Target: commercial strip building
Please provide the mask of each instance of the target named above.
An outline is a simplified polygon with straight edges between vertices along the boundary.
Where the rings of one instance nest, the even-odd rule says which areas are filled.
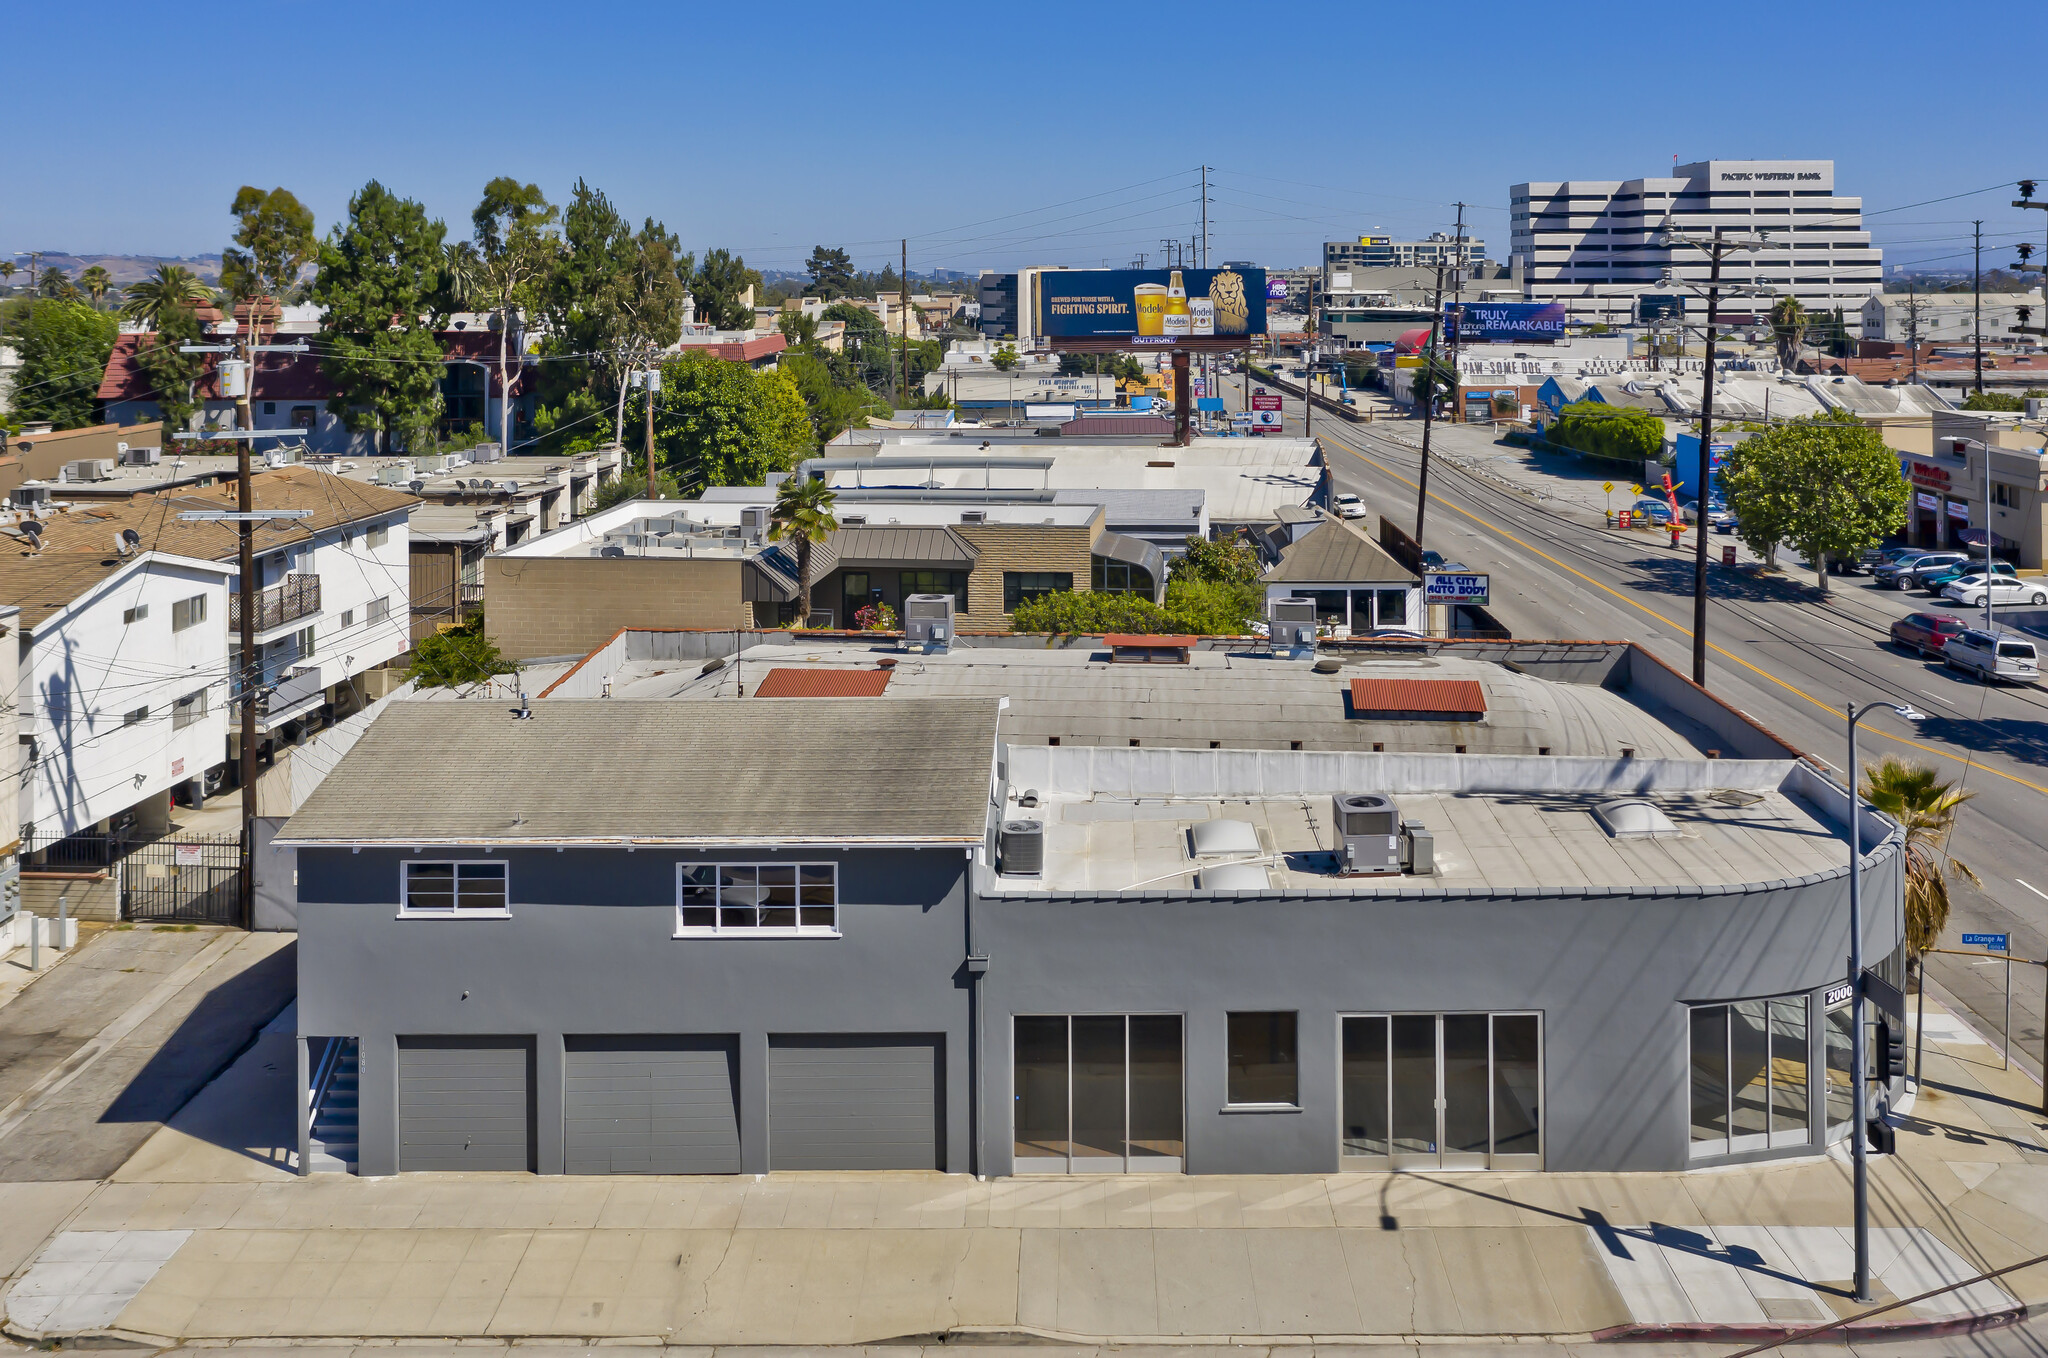
[[[1434,269],[1437,265],[1469,267],[1486,259],[1487,249],[1484,239],[1466,235],[1462,240],[1444,232],[1435,232],[1422,241],[1403,241],[1384,234],[1358,236],[1355,241],[1330,241],[1323,244],[1324,269],[1379,268],[1390,267]]]
[[[1901,451],[1902,469],[1912,488],[1906,531],[1907,541],[1916,546],[1982,551],[1981,537],[1971,546],[1961,536],[1967,530],[1991,529],[1994,554],[2023,568],[2037,569],[2048,561],[2048,421],[1950,411],[1936,413],[1926,424],[1904,423],[1886,426],[1886,440]],[[1986,500],[1986,457],[1990,458],[1989,504]]]
[[[1722,264],[1723,324],[1736,324],[1741,316],[1766,314],[1775,296],[1793,295],[1810,311],[1842,310],[1851,334],[1862,332],[1864,303],[1882,291],[1882,255],[1863,228],[1861,199],[1837,195],[1832,160],[1742,161],[1710,160],[1675,167],[1672,175],[1623,181],[1551,181],[1519,183],[1510,187],[1511,257],[1521,268],[1527,300],[1564,303],[1572,320],[1626,325],[1636,320],[1638,299],[1647,294],[1677,298],[1686,316],[1702,315],[1711,260],[1700,248],[1662,243],[1659,235],[1667,224],[1690,237],[1767,232],[1771,244],[1759,252],[1736,251]],[[1735,289],[1755,289],[1764,295],[1736,301]]]
[[[336,1050],[360,1069],[360,1170],[743,1173],[798,1169],[936,1169],[959,1173],[1328,1172],[1349,1168],[1663,1169],[1819,1153],[1847,1131],[1847,1013],[1832,993],[1846,948],[1845,794],[1776,740],[1633,647],[1550,643],[1359,656],[1338,674],[1252,655],[1143,666],[990,646],[895,666],[824,667],[876,697],[544,698],[524,717],[495,704],[392,704],[278,837],[298,854],[299,1032],[309,1073]],[[1203,748],[1185,731],[1132,749],[1107,728],[1202,707],[1219,723],[1273,719],[1242,698],[1259,666],[1321,689],[1310,726],[1380,728],[1384,749]],[[1895,827],[1864,811],[1868,951],[1897,973],[1901,884]],[[1388,798],[1384,875],[1338,875],[1371,860],[1364,827],[1336,820],[1335,796]],[[742,659],[750,692],[831,693],[804,645],[786,667]],[[1110,697],[1088,747],[1036,733],[1099,686]],[[931,697],[931,675],[988,688],[983,665],[1042,665],[993,675],[1019,697]],[[510,792],[478,769],[554,769]],[[1428,753],[1458,729],[1468,753]],[[1640,731],[1616,751],[1601,732]]]

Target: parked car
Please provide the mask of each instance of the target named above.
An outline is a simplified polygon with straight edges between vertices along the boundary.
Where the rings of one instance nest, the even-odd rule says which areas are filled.
[[[1939,597],[1948,585],[1967,576],[1985,574],[1984,563],[1980,557],[1970,561],[1953,565],[1922,578],[1919,583],[1932,595]],[[1993,561],[1993,573],[2005,577],[2016,577],[2017,571],[2009,562]]]
[[[1472,568],[1462,562],[1445,559],[1441,553],[1431,550],[1425,550],[1421,555],[1422,570],[1426,573],[1442,573],[1471,572]]]
[[[1875,573],[1877,584],[1904,590],[1914,588],[1920,579],[1937,571],[1967,560],[1967,554],[1953,551],[1921,552],[1878,568]]]
[[[1950,640],[1943,653],[1945,666],[1976,674],[1979,678],[2031,682],[2038,681],[2040,674],[2038,649],[2031,639],[2008,632],[1992,632],[1971,628],[1960,632]]]
[[[1935,658],[1940,656],[1950,639],[1968,627],[1963,620],[1952,614],[1914,613],[1896,620],[1891,624],[1890,633],[1893,644],[1923,657]]]
[[[1670,505],[1665,500],[1648,497],[1644,497],[1637,500],[1631,507],[1631,512],[1639,519],[1645,519],[1656,525],[1666,525],[1672,521],[1672,513]]]
[[[1706,513],[1709,526],[1719,531],[1731,531],[1736,518],[1723,501],[1714,500],[1708,503]],[[1688,524],[1698,522],[1699,507],[1697,499],[1689,499],[1681,502],[1681,513]]]
[[[1345,519],[1357,519],[1366,517],[1367,509],[1361,498],[1354,494],[1338,494],[1333,501],[1333,505],[1338,515]]]
[[[1980,573],[1960,577],[1944,588],[1942,596],[1968,606],[1983,605],[1988,591],[1994,604],[2021,603],[2038,607],[2048,604],[2048,586],[2038,581],[2026,581],[2001,575],[1988,576]]]

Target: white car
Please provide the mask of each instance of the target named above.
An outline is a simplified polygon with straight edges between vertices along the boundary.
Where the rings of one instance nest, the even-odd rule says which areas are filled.
[[[2000,575],[1988,577],[1980,573],[1961,577],[1943,588],[1943,597],[1968,606],[1976,606],[1985,603],[1987,578],[1991,581],[1992,602],[2039,606],[2048,605],[2048,585],[2037,579],[2022,579]]]
[[[1366,517],[1367,509],[1361,498],[1354,494],[1341,494],[1334,497],[1333,506],[1339,517],[1346,519],[1358,519]]]

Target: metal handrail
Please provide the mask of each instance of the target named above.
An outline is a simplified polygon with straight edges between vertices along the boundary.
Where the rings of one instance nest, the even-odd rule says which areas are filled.
[[[308,1103],[309,1127],[333,1078],[345,1038],[330,1037],[308,1093]]]

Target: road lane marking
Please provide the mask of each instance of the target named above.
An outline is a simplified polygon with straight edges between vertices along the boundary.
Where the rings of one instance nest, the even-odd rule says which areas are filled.
[[[2046,900],[2048,900],[2048,892],[2044,892],[2021,879],[2013,879],[2023,887]]]
[[[1432,492],[1428,498],[1458,513],[1529,552],[1614,597],[1617,601],[1650,615],[1689,639],[1694,633],[1654,609],[1562,561],[1485,518]],[[2048,787],[1977,761],[1972,754],[1960,755],[1876,728],[1865,727],[1865,733],[1960,764],[1967,769],[1977,769],[2048,796]],[[1709,641],[1708,649],[1816,706],[1835,717],[1846,720],[1845,712]],[[1417,483],[1339,439],[1335,445],[1405,485],[1419,489]]]

